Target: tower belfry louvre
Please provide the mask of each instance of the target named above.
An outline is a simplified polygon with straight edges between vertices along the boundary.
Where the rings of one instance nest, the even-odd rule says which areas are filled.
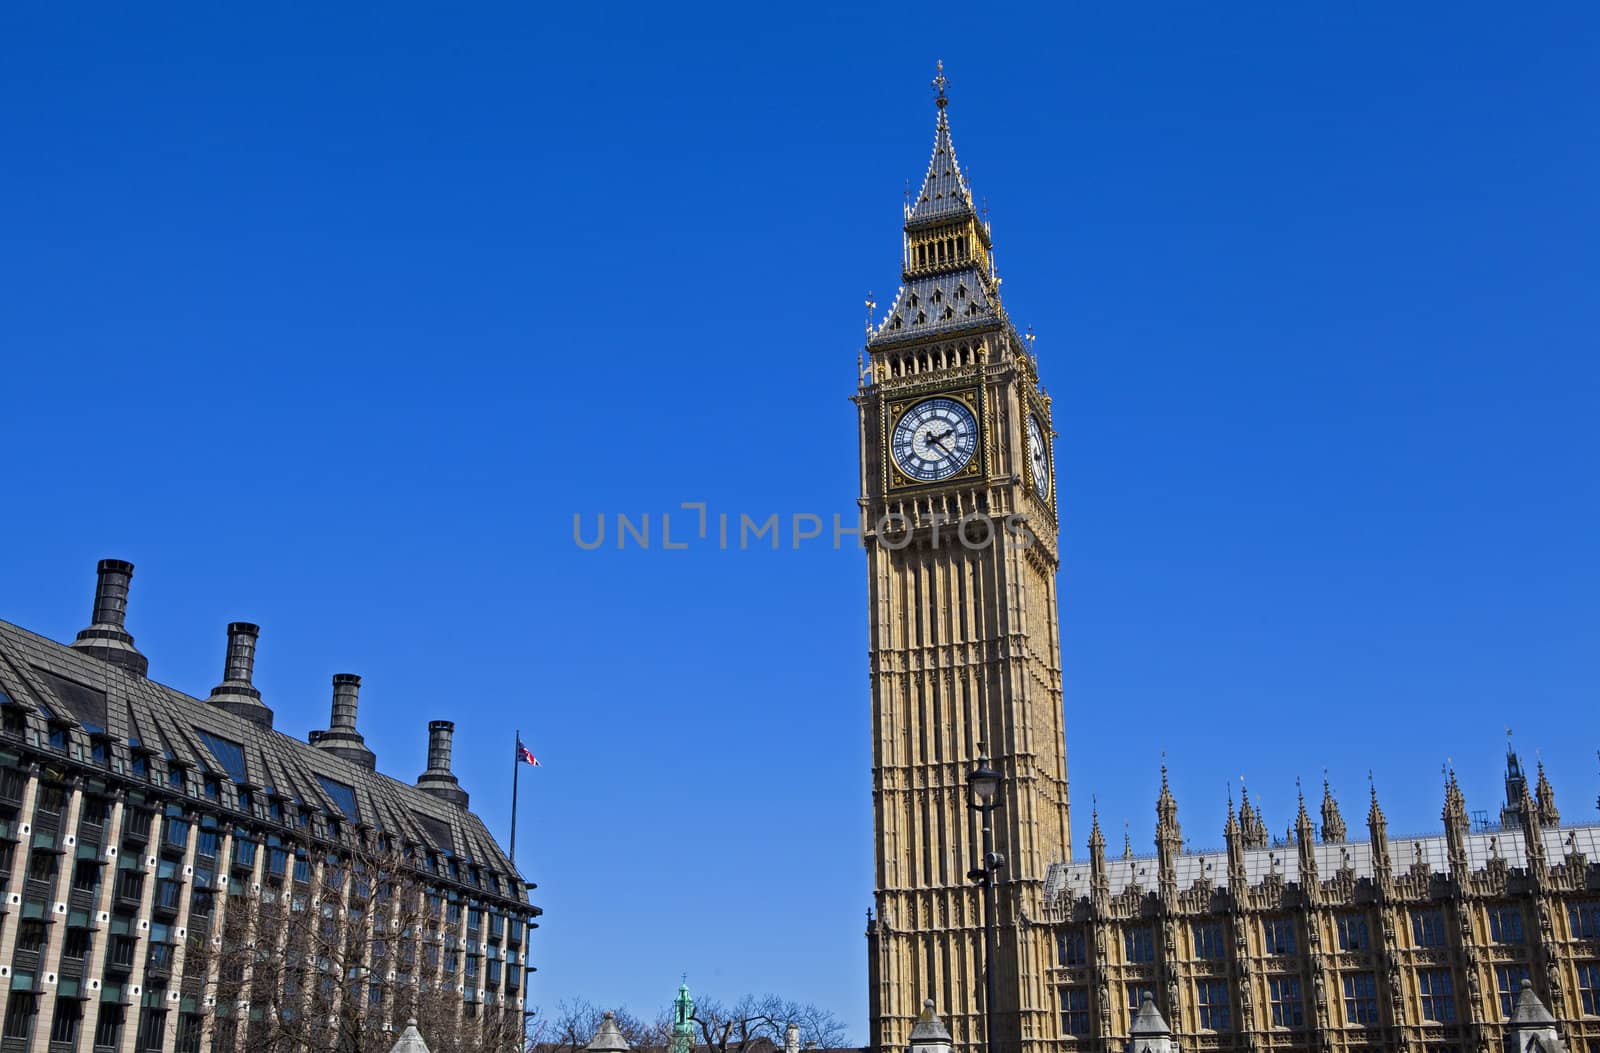
[[[868,335],[858,392],[861,502],[868,578],[875,869],[874,911],[868,918],[869,1039],[873,1053],[896,1053],[911,1044],[920,1009],[936,1005],[957,1051],[1010,1053],[1194,1049],[1247,1053],[1498,1053],[1503,1050],[1600,1050],[1600,824],[1564,823],[1542,763],[1534,777],[1508,747],[1500,813],[1471,812],[1453,770],[1447,770],[1438,833],[1392,837],[1374,785],[1362,830],[1347,822],[1326,778],[1319,807],[1309,808],[1302,792],[1287,827],[1242,786],[1237,813],[1230,793],[1220,850],[1190,852],[1165,764],[1160,767],[1152,852],[1136,853],[1131,835],[1112,860],[1096,814],[1082,860],[1071,856],[1056,574],[1059,564],[1051,403],[1039,383],[1037,363],[1002,306],[990,230],[955,154],[941,64],[933,150],[917,195],[905,202],[901,288]],[[1002,778],[992,829],[998,856],[994,1004],[986,1006],[980,840],[965,778],[984,757]]]
[[[1057,552],[1049,400],[1039,388],[1035,362],[1001,304],[989,225],[979,214],[954,148],[941,65],[933,149],[920,189],[905,207],[901,289],[866,343],[870,361],[857,394],[862,440],[861,483],[869,582],[876,864],[875,916],[869,926],[870,1024],[873,1047],[904,1048],[925,998],[935,999],[957,1045],[972,1048],[983,1039],[983,919],[979,888],[967,876],[978,865],[964,779],[985,749],[1008,787],[1003,805],[995,814],[996,851],[1005,859],[997,884],[1000,1000],[991,1013],[997,1039],[1027,1049],[1052,1031],[1043,976],[1051,953],[1048,931],[1028,924],[1042,913],[1046,868],[1065,854],[1069,833],[1056,593]]]

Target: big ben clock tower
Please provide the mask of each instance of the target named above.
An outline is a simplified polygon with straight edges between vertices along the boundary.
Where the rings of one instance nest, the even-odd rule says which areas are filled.
[[[868,365],[855,400],[860,410],[861,488],[868,573],[876,858],[875,915],[868,930],[871,1044],[881,1053],[903,1049],[924,999],[932,998],[958,1046],[974,1051],[984,1043],[983,903],[970,873],[983,864],[964,779],[984,753],[1003,778],[1000,806],[993,814],[995,849],[1004,859],[997,886],[996,1004],[989,1009],[997,1049],[1028,1053],[1052,1038],[1052,997],[1042,983],[1052,955],[1048,931],[1033,922],[1043,916],[1043,883],[1049,863],[1069,857],[1069,826],[1056,585],[1058,558],[1050,401],[1039,388],[1035,361],[1001,305],[988,223],[979,217],[953,147],[941,63],[934,148],[921,190],[905,209],[902,286],[883,320],[867,336]]]

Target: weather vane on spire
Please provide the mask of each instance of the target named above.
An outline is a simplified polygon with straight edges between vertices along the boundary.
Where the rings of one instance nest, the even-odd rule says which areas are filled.
[[[936,105],[941,109],[946,108],[948,101],[946,90],[949,82],[944,73],[942,58],[937,63],[937,73],[931,84],[937,90]]]

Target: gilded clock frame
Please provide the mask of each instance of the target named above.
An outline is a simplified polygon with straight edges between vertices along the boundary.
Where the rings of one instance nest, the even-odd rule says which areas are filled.
[[[988,429],[982,388],[966,385],[954,387],[938,385],[900,391],[880,401],[880,447],[885,492],[901,493],[936,489],[987,478],[989,446]],[[946,478],[935,481],[918,480],[906,475],[895,462],[891,443],[893,426],[911,408],[929,399],[944,397],[960,402],[973,412],[978,434],[974,455],[966,466]]]
[[[1020,424],[1022,450],[1023,476],[1029,492],[1035,500],[1047,505],[1053,514],[1057,507],[1056,477],[1053,439],[1055,434],[1052,426],[1047,402],[1035,392],[1027,391],[1021,400],[1024,417]],[[1027,431],[1027,422],[1030,417],[1037,420],[1046,442],[1046,459],[1049,476],[1047,496],[1041,495],[1034,476],[1032,459],[1029,453],[1029,439]]]

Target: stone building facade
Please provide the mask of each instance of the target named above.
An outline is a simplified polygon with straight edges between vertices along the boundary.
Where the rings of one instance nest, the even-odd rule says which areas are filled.
[[[252,681],[259,628],[242,622],[230,626],[223,679],[206,699],[192,697],[153,681],[125,623],[132,565],[102,560],[91,624],[68,646],[0,621],[0,1053],[201,1053],[244,1053],[296,1000],[263,978],[304,986],[303,1005],[313,1004],[316,971],[329,972],[328,956],[351,955],[336,983],[360,976],[363,1016],[397,1035],[417,1006],[405,990],[440,992],[428,1010],[464,1035],[497,1027],[521,1037],[529,935],[541,910],[528,902],[528,885],[475,814],[451,767],[451,722],[429,724],[428,769],[412,784],[381,774],[356,725],[359,676],[334,675],[330,726],[304,743],[273,729],[273,713]],[[284,915],[313,910],[326,950],[287,971],[270,971],[273,957],[294,957],[283,937],[219,981],[236,943],[253,936],[264,904],[281,904]],[[376,961],[370,946],[354,946],[357,896],[373,906],[364,932],[399,928],[400,898],[384,890],[415,888],[418,908],[389,962]]]
[[[1177,1049],[1474,1052],[1501,1048],[1523,979],[1572,1049],[1600,1053],[1600,827],[1561,825],[1542,769],[1533,789],[1512,756],[1500,821],[1471,823],[1453,774],[1446,783],[1443,832],[1392,838],[1373,793],[1366,836],[1351,836],[1330,791],[1315,824],[1302,806],[1290,835],[1274,842],[1248,796],[1228,819],[1225,851],[1188,853],[1164,774],[1154,856],[1108,859],[1097,816],[1086,862],[1071,862],[1056,575],[1059,559],[1050,402],[1030,348],[1002,307],[989,226],[956,159],[941,67],[933,154],[919,190],[905,205],[901,286],[880,321],[868,324],[858,389],[863,544],[867,552],[876,884],[867,926],[870,1046],[880,1051],[904,1049],[928,1000],[942,1008],[955,1047],[975,1051],[992,1027],[995,1047],[1007,1053],[1125,1049],[1146,994]],[[978,838],[963,779],[986,752],[1005,780],[994,832],[998,855],[996,1003],[984,1010],[983,906],[975,877]]]

